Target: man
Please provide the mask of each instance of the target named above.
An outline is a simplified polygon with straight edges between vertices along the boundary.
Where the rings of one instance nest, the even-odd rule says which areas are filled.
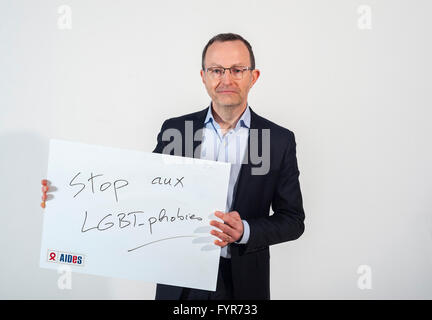
[[[214,36],[203,49],[201,77],[212,102],[209,107],[201,111],[165,121],[157,138],[157,145],[153,152],[201,158],[232,163],[228,193],[226,212],[215,212],[216,216],[225,222],[211,221],[211,225],[217,228],[210,233],[217,237],[215,244],[221,247],[221,254],[216,292],[157,284],[156,299],[185,299],[189,300],[238,299],[270,299],[269,246],[275,244],[300,238],[304,230],[304,214],[301,191],[298,179],[299,174],[296,157],[296,145],[293,133],[259,116],[249,107],[247,98],[249,92],[261,74],[255,67],[254,55],[250,44],[239,35],[230,33]],[[260,170],[252,154],[254,148],[261,152],[263,158],[268,159],[268,164],[260,163],[265,170]],[[172,130],[179,131],[182,138],[180,148],[172,148],[175,136],[169,134]],[[274,213],[269,216],[270,206]]]
[[[232,163],[231,168],[226,207],[226,212],[214,212],[224,223],[212,220],[210,224],[216,228],[210,233],[219,239],[214,242],[222,248],[216,292],[158,284],[156,291],[156,299],[185,300],[248,299],[270,299],[270,283],[269,246],[275,244],[300,238],[304,230],[304,215],[296,156],[296,145],[293,133],[257,115],[249,106],[247,102],[248,93],[259,77],[260,73],[255,67],[255,58],[250,44],[239,35],[230,33],[214,36],[203,49],[201,78],[211,99],[210,106],[201,111],[165,121],[157,138],[157,145],[153,152],[201,158]],[[45,207],[46,194],[48,182],[44,180],[42,207]],[[274,213],[269,216],[270,206]],[[180,136],[181,144],[175,140]]]

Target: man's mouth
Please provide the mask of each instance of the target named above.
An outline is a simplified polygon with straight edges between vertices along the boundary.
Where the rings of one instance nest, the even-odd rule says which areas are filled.
[[[237,93],[237,91],[233,90],[218,90],[215,92],[222,94],[233,94]]]

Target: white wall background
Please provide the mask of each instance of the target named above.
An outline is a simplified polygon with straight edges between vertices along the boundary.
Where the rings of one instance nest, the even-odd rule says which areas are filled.
[[[249,103],[256,112],[295,132],[306,219],[306,231],[299,240],[271,247],[271,293],[273,299],[432,299],[432,127],[432,62],[432,3],[428,1],[387,0],[275,1],[179,1],[49,0],[41,1],[6,0],[0,2],[0,179],[1,218],[0,229],[0,299],[113,299],[154,299],[155,284],[76,274],[72,275],[71,289],[59,289],[59,273],[38,268],[43,212],[40,206],[40,180],[46,176],[49,138],[60,138],[94,144],[151,151],[155,145],[156,136],[164,119],[200,110],[210,102],[199,76],[201,52],[207,41],[218,32],[238,32],[252,43],[261,77],[250,94]],[[66,22],[62,4],[71,10],[71,29],[61,29]],[[371,289],[360,289],[358,281],[370,275]],[[371,274],[357,273],[360,265],[369,265]]]

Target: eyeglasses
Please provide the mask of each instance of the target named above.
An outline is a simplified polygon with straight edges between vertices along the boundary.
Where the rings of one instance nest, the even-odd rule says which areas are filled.
[[[237,66],[235,67],[226,68],[222,67],[210,67],[205,69],[205,70],[209,75],[212,79],[217,80],[221,79],[225,73],[226,70],[230,70],[230,73],[234,80],[241,80],[243,77],[244,72],[250,70],[255,70],[249,67],[241,67]]]

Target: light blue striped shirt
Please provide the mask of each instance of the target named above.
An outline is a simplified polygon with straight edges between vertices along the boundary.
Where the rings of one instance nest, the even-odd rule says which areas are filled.
[[[212,113],[212,109],[210,104],[204,124],[203,141],[202,139],[200,159],[204,159],[231,163],[231,168],[225,212],[232,211],[232,203],[234,195],[234,188],[237,181],[241,166],[247,147],[250,125],[251,113],[248,105],[234,128],[230,130],[223,135],[219,124],[215,121]],[[250,231],[247,221],[243,220],[244,232],[242,238],[236,243],[243,244],[248,242]],[[231,258],[229,245],[221,248],[221,256],[227,258]],[[239,212],[240,216],[243,213]]]

